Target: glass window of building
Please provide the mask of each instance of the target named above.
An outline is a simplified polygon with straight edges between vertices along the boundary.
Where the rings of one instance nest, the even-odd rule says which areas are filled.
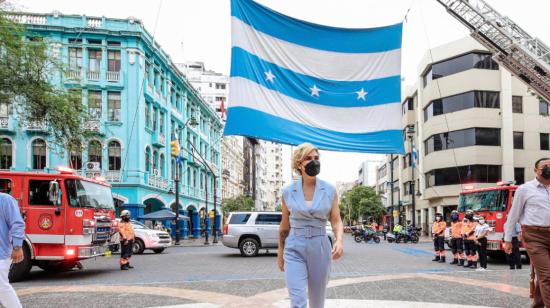
[[[119,122],[120,122],[121,118],[121,93],[119,92],[108,92],[108,121]]]
[[[108,53],[108,71],[111,72],[120,72],[121,66],[121,52],[117,50],[109,50]]]
[[[70,154],[69,161],[70,168],[77,170],[81,170],[82,168],[82,146],[80,142],[76,141],[75,142],[69,145],[69,150]]]
[[[522,132],[513,132],[514,149],[524,149],[524,133]]]
[[[549,115],[549,107],[548,103],[544,100],[543,99],[539,99],[539,114],[542,115]]]
[[[153,153],[153,174],[156,175],[157,175],[159,170],[158,165],[158,159],[159,159],[158,155],[158,151],[156,150],[154,150]]]
[[[108,145],[108,152],[109,166],[109,170],[120,170],[121,168],[121,146],[119,142],[117,141],[110,141]]]
[[[478,91],[476,90],[431,101],[425,109],[424,107],[424,121],[427,121],[435,116],[472,108],[491,108],[496,109],[500,108],[499,92],[487,91]]]
[[[151,79],[150,81],[150,65],[148,61],[146,59],[145,64],[144,73],[144,77],[147,83],[150,83]]]
[[[32,143],[32,169],[39,170],[37,169],[42,169],[46,168],[47,164],[46,163],[46,156],[47,152],[46,147],[46,142],[42,139],[35,139]]]
[[[404,115],[407,111],[414,110],[414,102],[413,98],[408,97],[406,101],[402,103],[402,114]]]
[[[425,156],[432,152],[456,148],[472,146],[500,146],[500,128],[469,128],[466,129],[442,133],[433,135],[424,141]]]
[[[403,183],[403,194],[404,196],[411,195],[412,187],[412,181],[408,181]]]
[[[482,53],[469,53],[464,55],[456,57],[432,64],[431,68],[423,75],[423,86],[425,87],[430,81],[472,69],[479,69],[498,70],[498,65],[492,58],[492,54]]]
[[[69,50],[69,66],[71,70],[81,71],[83,56],[82,53],[82,48],[76,47],[70,47]]]
[[[145,171],[147,172],[151,172],[151,150],[149,146],[147,146],[145,150]]]
[[[433,186],[454,185],[468,183],[495,183],[501,179],[501,165],[471,165],[469,166],[461,166],[431,170],[425,174],[426,180],[426,189]]]
[[[160,176],[165,177],[165,156],[162,152],[160,155],[159,162],[159,172]]]
[[[0,117],[4,118],[8,118],[12,112],[12,104],[11,104],[8,102],[0,102]]]
[[[3,170],[8,170],[12,167],[13,155],[13,147],[12,142],[10,139],[6,138],[2,138],[1,140],[0,138],[0,169]]]
[[[164,112],[160,112],[159,117],[159,132],[160,134],[164,134],[165,117],[165,116]]]
[[[512,105],[513,113],[522,113],[523,111],[523,100],[522,102],[523,97],[521,96],[512,96]]]
[[[88,108],[91,121],[92,120],[100,120],[101,118],[102,96],[102,92],[100,91],[90,91],[92,90],[88,91]]]
[[[100,72],[101,68],[101,60],[102,56],[101,53],[102,53],[100,49],[89,49],[88,52],[88,70],[92,72]]]
[[[88,161],[91,162],[98,162],[100,166],[100,170],[102,166],[102,146],[100,142],[96,140],[93,140],[89,142],[88,149]]]
[[[540,133],[540,149],[543,150],[550,150],[549,143],[549,133]]]
[[[157,131],[158,123],[158,108],[154,107],[153,106],[152,121],[152,127],[153,131]]]
[[[145,127],[149,128],[151,127],[150,118],[150,104],[149,102],[145,102]]]
[[[514,168],[514,177],[515,183],[516,185],[520,185],[525,183],[525,175],[524,177],[525,168]]]

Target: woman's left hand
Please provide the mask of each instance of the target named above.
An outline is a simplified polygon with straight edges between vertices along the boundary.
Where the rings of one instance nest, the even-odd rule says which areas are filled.
[[[335,260],[339,259],[342,256],[343,252],[343,243],[340,241],[335,241],[335,242],[332,249],[332,259]]]

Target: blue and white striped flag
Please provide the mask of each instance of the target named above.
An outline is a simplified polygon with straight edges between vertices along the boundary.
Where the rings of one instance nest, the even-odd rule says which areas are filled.
[[[343,29],[314,24],[286,16],[265,7],[251,0],[231,0],[232,28],[232,56],[228,116],[224,135],[241,135],[288,144],[312,143],[321,149],[341,151],[379,153],[404,153],[401,119],[401,50],[402,24],[366,29]]]

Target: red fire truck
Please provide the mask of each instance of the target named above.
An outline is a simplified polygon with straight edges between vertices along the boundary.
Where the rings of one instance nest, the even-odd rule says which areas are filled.
[[[11,195],[18,201],[22,215],[26,225],[26,237],[23,244],[24,261],[12,266],[9,275],[11,281],[23,280],[33,266],[37,266],[47,271],[61,271],[71,269],[79,264],[79,260],[103,255],[107,252],[112,229],[114,228],[115,214],[110,185],[100,178],[93,180],[76,175],[71,168],[58,168],[56,173],[18,172],[0,172],[0,191]]]
[[[508,213],[511,207],[514,194],[518,186],[514,185],[514,181],[508,182],[499,181],[495,187],[473,189],[473,185],[467,185],[464,191],[460,193],[458,205],[458,210],[460,213],[460,219],[463,219],[464,212],[468,210],[473,210],[476,215],[483,215],[491,228],[491,230],[488,235],[488,244],[487,249],[488,255],[494,257],[503,256],[504,252],[502,247],[504,236],[504,225],[506,221]],[[524,249],[520,248],[524,254]]]

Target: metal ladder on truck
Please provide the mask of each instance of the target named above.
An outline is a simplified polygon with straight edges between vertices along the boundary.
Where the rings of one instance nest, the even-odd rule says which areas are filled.
[[[538,39],[533,37],[507,17],[503,16],[482,0],[436,0],[445,7],[447,11],[471,30],[471,36],[492,52],[496,61],[503,65],[546,100],[550,103],[550,48]]]

